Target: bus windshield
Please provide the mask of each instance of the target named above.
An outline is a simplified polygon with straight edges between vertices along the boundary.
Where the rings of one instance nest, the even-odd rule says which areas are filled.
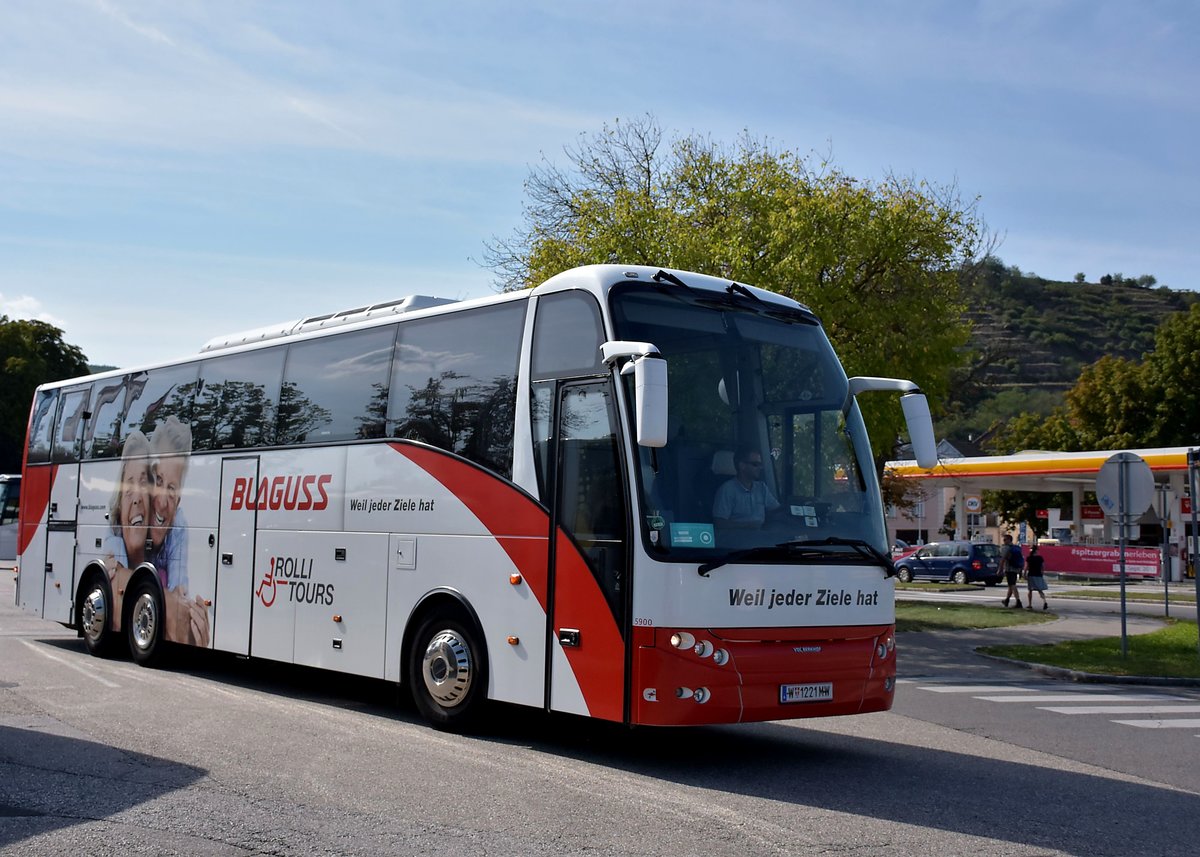
[[[638,282],[618,285],[610,294],[616,337],[656,345],[668,363],[669,422],[668,443],[661,449],[638,448],[642,535],[651,555],[663,561],[691,561],[709,565],[726,561],[800,562],[841,558],[858,564],[887,552],[878,485],[865,428],[856,403],[846,412],[847,378],[818,320],[804,309],[759,300],[750,293],[723,293],[677,286],[661,287]]]

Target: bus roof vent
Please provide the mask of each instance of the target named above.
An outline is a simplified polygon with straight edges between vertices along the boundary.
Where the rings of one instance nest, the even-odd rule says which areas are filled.
[[[458,302],[453,299],[419,295],[415,295],[396,300],[314,316],[213,338],[202,346],[201,353],[219,350],[328,328]]]

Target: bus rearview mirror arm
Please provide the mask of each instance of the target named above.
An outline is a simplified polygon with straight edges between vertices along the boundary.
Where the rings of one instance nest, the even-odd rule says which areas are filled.
[[[667,443],[667,363],[655,345],[649,343],[628,341],[608,341],[601,346],[601,355],[606,365],[613,366],[621,358],[630,358],[620,369],[620,375],[634,375],[635,415],[637,442],[641,447],[660,448]]]
[[[902,392],[901,402],[915,458],[919,467],[929,469],[935,467],[938,461],[937,446],[927,399],[916,384],[910,380],[865,376],[857,376],[849,379],[848,393],[842,412],[847,413],[856,395],[861,392],[874,391]]]

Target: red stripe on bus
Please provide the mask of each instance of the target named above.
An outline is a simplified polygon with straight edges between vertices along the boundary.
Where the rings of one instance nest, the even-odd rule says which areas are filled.
[[[542,507],[504,481],[478,468],[439,451],[420,446],[404,444],[391,444],[393,448],[436,479],[471,510],[507,552],[545,611],[547,607],[547,562],[548,516]]]
[[[563,648],[591,716],[622,721],[624,646],[613,615],[588,565],[570,538],[560,530],[558,534],[555,621],[557,626],[580,630],[581,647]],[[393,443],[392,447],[441,483],[475,515],[504,548],[543,607],[547,608],[548,578],[546,544],[549,520],[545,509],[504,480],[445,453],[422,446]]]
[[[23,555],[35,536],[49,506],[51,491],[59,465],[26,466],[22,479],[18,531],[18,556]]]
[[[580,646],[563,649],[579,684],[591,716],[620,722],[623,718],[624,644],[611,611],[590,568],[569,537],[560,528],[557,541],[556,591],[554,620],[556,627],[580,630]]]

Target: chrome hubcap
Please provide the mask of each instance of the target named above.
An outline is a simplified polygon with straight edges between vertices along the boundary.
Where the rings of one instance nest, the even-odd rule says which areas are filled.
[[[155,638],[157,626],[157,606],[152,593],[145,592],[139,597],[132,610],[131,623],[132,640],[139,649],[145,650],[151,646]]]
[[[422,673],[425,685],[432,699],[444,708],[451,708],[461,703],[469,691],[472,678],[472,669],[469,650],[463,640],[454,631],[444,630],[434,635],[427,647],[422,660]]]
[[[81,606],[81,625],[84,636],[90,643],[97,643],[102,636],[107,626],[107,608],[102,587],[97,587],[86,596]]]

